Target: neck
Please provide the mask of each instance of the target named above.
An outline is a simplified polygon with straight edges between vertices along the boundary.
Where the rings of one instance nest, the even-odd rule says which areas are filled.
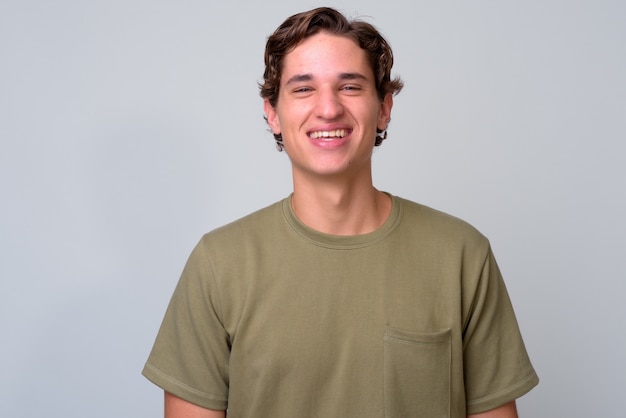
[[[292,197],[292,207],[298,219],[311,228],[324,233],[336,235],[358,235],[372,232],[382,226],[387,219],[391,211],[391,201],[390,197],[374,188],[371,181],[353,184],[339,183],[331,181],[320,184],[319,179],[314,184],[294,179],[294,193]]]

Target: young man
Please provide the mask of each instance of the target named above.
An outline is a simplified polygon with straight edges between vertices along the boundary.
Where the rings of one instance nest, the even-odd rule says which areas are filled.
[[[291,197],[205,235],[190,255],[143,374],[165,390],[165,417],[225,417],[262,417],[516,417],[515,400],[539,382],[526,353],[505,288],[487,240],[467,223],[423,206],[379,191],[372,185],[371,152],[385,137],[395,95],[403,84],[390,76],[393,59],[391,49],[375,28],[365,22],[350,22],[334,9],[320,8],[288,18],[269,39],[266,46],[264,84],[260,87],[266,116],[280,149],[284,149],[291,160],[294,190]]]

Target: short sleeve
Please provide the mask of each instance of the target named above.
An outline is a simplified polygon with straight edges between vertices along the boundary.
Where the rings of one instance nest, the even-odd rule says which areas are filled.
[[[464,370],[467,405],[468,414],[483,412],[493,409],[520,397],[537,385],[539,380],[530,361],[523,342],[508,293],[493,254],[489,250],[476,288],[464,328],[463,342]]]
[[[220,300],[211,265],[201,240],[190,255],[170,302],[152,350],[142,372],[145,377],[166,391],[197,405],[211,409],[223,410],[227,408],[228,390],[228,364],[230,349],[229,338],[220,319]]]

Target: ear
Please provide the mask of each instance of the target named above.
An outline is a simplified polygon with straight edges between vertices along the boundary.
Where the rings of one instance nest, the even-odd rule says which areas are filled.
[[[264,109],[265,115],[267,119],[268,124],[274,134],[281,134],[280,124],[276,109],[270,103],[268,99],[264,99]]]
[[[391,118],[391,112],[393,105],[393,95],[389,93],[385,95],[385,96],[380,106],[381,106],[377,126],[379,130],[383,131],[387,129],[389,122]]]

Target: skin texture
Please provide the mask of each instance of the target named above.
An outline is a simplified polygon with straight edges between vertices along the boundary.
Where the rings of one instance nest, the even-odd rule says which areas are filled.
[[[506,404],[493,410],[478,414],[468,415],[468,418],[518,418],[515,400],[511,402]]]
[[[164,418],[225,418],[226,415],[225,411],[218,411],[206,409],[183,400],[165,391],[164,402]]]
[[[372,184],[371,160],[377,128],[386,130],[393,104],[392,95],[387,95],[381,102],[376,91],[373,73],[364,51],[351,39],[322,32],[306,39],[285,57],[277,106],[273,107],[266,99],[264,106],[269,125],[275,134],[282,134],[285,150],[291,160],[294,188],[293,205],[295,213],[305,224],[318,231],[340,235],[353,235],[371,232],[383,224],[389,213],[391,205],[389,198],[375,189]],[[329,140],[316,139],[310,134],[314,132],[331,131],[342,130],[346,135]]]
[[[365,52],[350,39],[321,32],[307,39],[285,57],[278,102],[275,109],[270,106],[265,107],[272,130],[283,135],[286,150],[298,175],[308,175],[316,177],[354,175],[368,165],[370,160],[377,126],[386,127],[387,112],[383,112],[382,106],[376,94],[372,71],[367,62]],[[341,141],[317,142],[307,137],[310,131],[341,129],[349,130],[348,136]]]

